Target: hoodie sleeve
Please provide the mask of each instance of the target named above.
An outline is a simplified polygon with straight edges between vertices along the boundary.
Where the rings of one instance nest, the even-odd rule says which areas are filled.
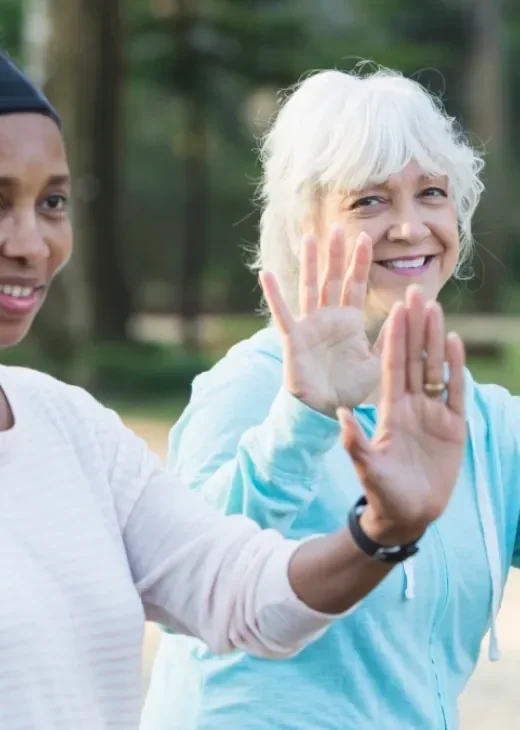
[[[195,489],[203,489],[205,498],[219,509],[229,514],[244,513],[262,526],[274,528],[283,534],[289,530],[297,514],[308,506],[319,488],[324,456],[337,441],[340,430],[338,422],[305,406],[282,388],[282,365],[278,351],[271,345],[275,335],[268,330],[236,347],[208,373],[201,376],[195,381],[191,402],[170,434],[169,449],[169,465],[184,483]]]
[[[499,529],[502,570],[505,578],[509,565],[520,568],[520,398],[513,395],[503,387],[496,385],[485,385],[478,388],[479,396],[483,401],[482,412],[485,416],[481,429],[480,438],[481,448],[480,452],[482,465],[486,465],[485,479],[490,489],[494,511],[493,516]]]

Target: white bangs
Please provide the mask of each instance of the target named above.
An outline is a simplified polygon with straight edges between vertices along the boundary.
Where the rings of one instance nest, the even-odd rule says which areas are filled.
[[[434,100],[417,84],[400,77],[386,77],[387,87],[372,89],[368,87],[357,104],[350,106],[346,104],[324,151],[318,158],[314,178],[321,187],[350,191],[359,190],[383,183],[414,160],[426,175],[448,177],[455,200],[460,202],[461,193],[470,191],[474,178],[474,152],[461,142],[454,121],[442,115]],[[476,165],[480,169],[480,157]],[[382,80],[374,77],[371,81]]]
[[[471,248],[471,220],[482,190],[479,174],[483,165],[480,155],[467,144],[454,119],[447,116],[438,102],[419,84],[391,71],[380,70],[363,77],[336,71],[320,72],[306,79],[289,96],[264,140],[261,151],[264,173],[260,192],[263,206],[259,252],[253,268],[266,268],[276,274],[290,305],[294,310],[298,270],[297,256],[300,243],[302,223],[316,195],[330,190],[353,191],[383,183],[414,159],[425,174],[433,176],[446,175],[457,210],[461,237],[461,256],[465,259]]]

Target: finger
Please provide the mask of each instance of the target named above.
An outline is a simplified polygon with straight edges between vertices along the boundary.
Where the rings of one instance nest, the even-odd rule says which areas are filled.
[[[446,357],[449,367],[449,381],[447,387],[447,406],[455,413],[459,415],[464,415],[464,373],[465,355],[464,346],[462,341],[458,334],[451,332],[446,339]]]
[[[340,306],[341,294],[345,269],[345,243],[343,230],[340,226],[336,226],[332,230],[329,238],[328,245],[326,267],[320,289],[319,306]]]
[[[426,355],[424,363],[424,383],[433,384],[439,384],[444,382],[445,378],[445,333],[444,314],[441,306],[436,302],[429,302],[426,306],[426,341],[425,345]],[[443,394],[441,392],[438,397],[442,398]]]
[[[341,427],[341,439],[344,447],[351,456],[355,464],[365,464],[370,454],[370,442],[351,412],[345,408],[339,408],[337,414]]]
[[[259,276],[264,295],[275,323],[282,334],[289,334],[295,323],[294,319],[282,295],[276,278],[272,273],[268,272],[262,271]]]
[[[419,394],[423,392],[424,380],[424,356],[426,333],[426,315],[424,295],[421,288],[416,285],[408,288],[406,294],[406,305],[408,321],[407,356],[407,389],[412,393]]]
[[[302,316],[306,316],[311,313],[317,308],[319,299],[318,272],[317,239],[313,236],[306,236],[302,245],[300,266],[299,289],[299,296],[300,312]]]
[[[364,433],[351,412],[346,409],[339,409],[338,415],[342,428],[342,442],[345,449],[351,458],[359,478],[365,489],[371,486],[371,481],[369,477],[371,453],[371,444]]]
[[[370,270],[372,262],[372,239],[365,233],[361,233],[356,242],[351,261],[344,279],[341,297],[341,305],[355,307],[363,310],[365,306],[368,284]]]
[[[382,399],[383,403],[389,404],[398,400],[406,393],[407,317],[406,309],[403,302],[395,304],[390,314],[386,327],[381,361],[382,381]]]

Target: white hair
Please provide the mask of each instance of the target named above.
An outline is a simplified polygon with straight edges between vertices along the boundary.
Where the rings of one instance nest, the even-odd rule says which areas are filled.
[[[333,190],[344,191],[360,190],[386,181],[391,175],[399,172],[414,159],[426,175],[447,175],[451,192],[456,206],[460,235],[461,251],[459,265],[467,260],[472,248],[471,222],[483,188],[479,175],[484,165],[480,154],[469,145],[454,119],[447,116],[440,102],[417,82],[403,77],[399,72],[379,68],[365,75],[332,70],[317,72],[292,89],[263,140],[260,151],[263,171],[259,192],[262,208],[259,245],[252,266],[253,270],[268,270],[275,274],[288,304],[293,312],[297,312],[299,259],[303,223],[317,196]]]

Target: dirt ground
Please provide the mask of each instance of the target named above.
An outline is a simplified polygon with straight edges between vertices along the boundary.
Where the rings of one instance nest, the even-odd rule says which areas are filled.
[[[502,655],[500,662],[490,663],[487,658],[487,642],[483,649],[481,660],[476,673],[470,682],[461,702],[461,730],[520,730],[520,570],[512,572],[506,591],[505,597],[498,624],[498,630]],[[165,457],[167,433],[168,428],[167,424],[134,419],[126,422],[143,437],[158,454]],[[155,626],[148,625],[143,650],[143,687],[145,692],[148,684],[151,667],[158,640],[158,632]]]

